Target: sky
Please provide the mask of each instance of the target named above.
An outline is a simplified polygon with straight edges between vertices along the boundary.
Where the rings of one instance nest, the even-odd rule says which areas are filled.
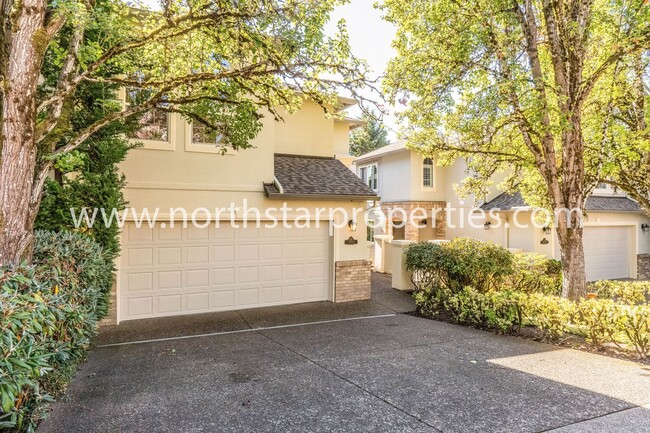
[[[374,8],[374,3],[378,0],[350,0],[349,4],[337,7],[333,13],[326,31],[332,35],[336,30],[336,24],[341,18],[346,21],[351,48],[355,56],[366,60],[373,72],[372,78],[380,77],[384,72],[389,61],[395,54],[391,44],[395,34],[395,29],[393,25],[383,20],[381,11]],[[393,115],[389,114],[383,120],[389,130],[389,138],[392,140],[396,138],[396,133],[399,128]],[[360,115],[360,110],[350,109],[349,113],[354,116]],[[368,92],[365,96],[376,99],[376,96]],[[388,111],[392,112],[391,107],[386,107]]]

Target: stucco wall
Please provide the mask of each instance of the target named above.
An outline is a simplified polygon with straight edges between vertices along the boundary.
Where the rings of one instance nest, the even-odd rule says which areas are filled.
[[[348,152],[348,136],[346,132],[349,125],[324,116],[322,108],[308,100],[301,110],[292,115],[286,114],[283,122],[275,122],[271,116],[263,117],[263,129],[252,142],[253,148],[229,153],[225,155],[218,153],[215,146],[190,144],[191,129],[179,115],[173,114],[170,120],[170,140],[166,142],[146,142],[144,147],[132,150],[120,167],[127,180],[124,195],[130,206],[139,214],[144,207],[152,214],[159,208],[158,221],[163,223],[170,218],[170,208],[185,208],[190,215],[195,209],[203,208],[207,210],[197,213],[197,220],[205,220],[207,212],[212,220],[221,219],[223,223],[230,219],[230,212],[223,210],[219,219],[216,209],[227,208],[233,203],[240,208],[235,214],[237,220],[243,217],[244,198],[248,208],[255,208],[277,218],[283,216],[280,210],[270,212],[268,208],[280,208],[284,201],[266,199],[263,188],[263,182],[272,182],[274,175],[274,153],[287,153],[320,156],[334,156],[335,150],[345,156]],[[362,217],[355,218],[357,225],[357,232],[351,232],[343,215],[337,214],[333,219],[343,227],[332,230],[333,241],[332,262],[365,259],[367,255],[366,228]],[[351,216],[355,208],[366,209],[366,202],[349,200],[333,201],[298,200],[286,202],[288,206],[294,210],[287,213],[289,219],[304,214],[300,207],[309,211],[313,218],[326,225],[330,219],[326,211],[317,214],[317,209],[344,208]],[[355,245],[345,245],[344,240],[351,236],[360,241]],[[180,209],[176,214],[177,219],[183,215]]]

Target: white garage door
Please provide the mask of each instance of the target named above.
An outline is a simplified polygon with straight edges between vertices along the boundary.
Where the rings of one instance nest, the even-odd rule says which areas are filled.
[[[327,222],[321,222],[320,227],[301,228],[265,227],[232,228],[228,222],[217,228],[212,224],[209,228],[183,227],[168,228],[163,223],[151,229],[145,224],[140,229],[130,222],[123,229],[119,295],[120,320],[143,318],[324,300],[330,299],[330,241]]]
[[[585,227],[584,231],[583,242],[585,253],[585,260],[587,280],[592,281],[604,279],[610,279],[625,278],[629,277],[629,265],[630,231],[630,227]]]

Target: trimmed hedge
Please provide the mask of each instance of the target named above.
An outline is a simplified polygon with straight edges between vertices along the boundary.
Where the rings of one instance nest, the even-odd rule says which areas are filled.
[[[411,245],[406,252],[407,267],[414,272],[415,293],[414,297],[421,313],[431,317],[444,317],[455,322],[514,334],[524,326],[533,326],[540,330],[544,339],[557,340],[568,333],[583,335],[588,342],[596,346],[607,344],[623,345],[634,350],[642,359],[650,356],[650,282],[618,281],[601,281],[590,285],[592,291],[598,293],[600,299],[583,299],[576,303],[557,296],[561,286],[561,270],[558,262],[537,254],[521,253],[513,254],[491,243],[463,240],[441,245],[423,243]]]
[[[1,396],[0,427],[16,431],[33,431],[39,420],[44,416],[47,404],[62,392],[75,367],[84,357],[92,339],[96,334],[98,321],[107,311],[109,294],[112,283],[112,262],[106,259],[101,247],[82,233],[38,231],[36,237],[34,264],[30,266],[23,265],[15,268],[0,267],[0,336],[2,343],[0,362],[0,392]]]

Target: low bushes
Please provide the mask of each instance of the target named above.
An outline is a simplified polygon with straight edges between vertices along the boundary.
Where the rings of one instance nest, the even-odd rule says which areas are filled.
[[[427,316],[444,318],[455,322],[509,333],[518,332],[523,325],[536,327],[543,339],[554,340],[570,333],[584,336],[587,341],[596,346],[611,344],[633,348],[640,357],[644,358],[650,355],[650,282],[603,281],[592,284],[590,289],[599,295],[598,299],[584,299],[578,302],[573,302],[558,296],[561,285],[561,270],[558,262],[535,254],[512,254],[497,245],[477,241],[458,240],[442,245],[420,243],[410,246],[406,252],[407,267],[413,271],[417,290],[414,295],[419,310]]]
[[[513,272],[513,261],[512,254],[506,249],[493,243],[488,243],[466,238],[458,238],[446,244],[420,243],[409,246],[406,252],[406,261],[407,269],[413,271],[415,285],[420,288],[445,288],[455,293],[460,292],[465,286],[470,286],[481,292],[485,292],[499,285],[505,277]]]
[[[83,357],[97,328],[97,322],[106,312],[112,279],[112,263],[106,259],[100,247],[83,234],[69,233],[37,232],[34,259],[34,265],[0,269],[0,337],[2,341],[0,352],[0,392],[1,396],[0,427],[17,431],[32,431],[45,410],[45,405],[61,392],[74,368]]]
[[[605,280],[589,284],[589,290],[597,294],[599,298],[613,299],[621,303],[632,305],[647,304],[650,300],[650,281],[622,281]]]

